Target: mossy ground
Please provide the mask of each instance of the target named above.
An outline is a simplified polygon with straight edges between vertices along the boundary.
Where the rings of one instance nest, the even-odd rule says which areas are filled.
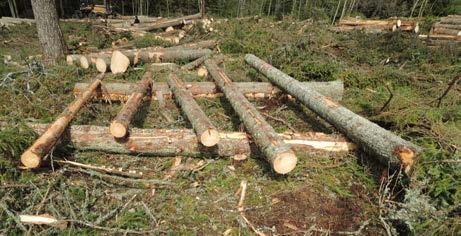
[[[227,56],[222,66],[233,81],[267,81],[264,77],[245,64],[242,57],[246,53],[255,54],[299,80],[326,81],[340,79],[346,83],[346,94],[341,104],[424,148],[409,181],[398,182],[397,187],[384,185],[385,168],[363,153],[338,154],[326,153],[297,153],[300,161],[296,169],[287,176],[276,176],[258,153],[243,162],[206,156],[196,159],[183,158],[183,162],[196,163],[203,159],[207,164],[203,169],[178,171],[169,180],[173,185],[152,187],[134,186],[128,187],[98,176],[86,174],[69,167],[49,166],[33,172],[17,169],[20,155],[36,137],[22,122],[29,120],[49,123],[73,100],[72,89],[76,82],[87,81],[95,75],[94,70],[84,71],[76,67],[60,65],[48,69],[43,73],[21,73],[0,88],[0,119],[7,123],[0,132],[0,205],[0,234],[14,234],[23,231],[5,209],[14,214],[50,214],[58,218],[72,220],[66,230],[37,226],[25,226],[27,231],[34,234],[87,234],[104,233],[107,229],[156,230],[158,234],[216,235],[233,228],[232,235],[252,235],[252,231],[242,220],[237,210],[238,197],[235,193],[242,179],[249,183],[245,204],[247,217],[258,228],[269,234],[324,234],[342,231],[355,231],[366,224],[363,234],[386,234],[385,228],[407,234],[460,234],[461,175],[459,171],[461,138],[461,95],[459,85],[454,86],[438,107],[436,101],[448,86],[449,82],[461,72],[460,49],[452,46],[432,50],[414,36],[398,32],[375,35],[356,32],[337,34],[330,32],[327,26],[288,21],[278,22],[266,18],[258,20],[219,20],[215,24],[216,31],[207,35],[198,31],[188,36],[187,40],[214,38],[220,40],[220,51]],[[53,159],[65,158],[84,163],[141,171],[149,178],[163,179],[173,164],[173,158],[137,157],[96,152],[78,152],[70,145],[57,148],[53,153]],[[295,130],[336,133],[335,129],[301,105],[281,97],[266,101],[253,101],[258,108],[289,123]],[[40,54],[34,27],[23,25],[1,33],[0,55],[13,55],[13,61],[26,60],[27,56]],[[171,100],[166,105],[174,122],[167,122],[160,112],[157,102],[150,103],[134,122],[134,126],[148,128],[170,128],[191,127]],[[202,98],[197,101],[218,129],[233,131],[244,129],[238,118],[224,98],[208,99]],[[95,102],[83,108],[72,124],[109,125],[122,105]],[[127,35],[99,36],[92,26],[67,24],[63,26],[66,36],[72,35],[87,38],[89,46],[101,48],[110,46],[111,41]],[[135,199],[124,209],[99,225],[107,228],[100,230],[83,225],[95,222],[110,211],[127,203],[135,194]],[[120,76],[109,76],[108,80],[136,81],[146,67]],[[23,69],[0,63],[1,76]],[[278,132],[287,131],[288,127],[279,121],[268,119]],[[152,46],[158,42],[134,38],[134,45]],[[210,80],[190,74],[183,77],[187,81]],[[164,81],[165,74],[157,73],[154,81]],[[389,105],[383,108],[389,97],[389,88],[394,95]],[[402,185],[409,189],[404,197]],[[70,48],[77,42],[68,41]]]

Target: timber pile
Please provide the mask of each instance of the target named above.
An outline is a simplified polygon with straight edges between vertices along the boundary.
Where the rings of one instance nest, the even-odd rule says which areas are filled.
[[[332,30],[340,32],[345,32],[355,30],[363,30],[370,33],[379,33],[387,31],[394,31],[398,30],[417,33],[419,32],[419,25],[417,21],[411,20],[405,20],[390,18],[392,19],[380,20],[374,20],[354,18],[347,18],[339,21],[336,27]]]
[[[430,35],[420,35],[420,38],[426,39],[429,46],[438,46],[446,44],[450,44],[461,45],[461,15],[448,15],[450,16],[440,18],[440,21],[434,24],[429,34]]]

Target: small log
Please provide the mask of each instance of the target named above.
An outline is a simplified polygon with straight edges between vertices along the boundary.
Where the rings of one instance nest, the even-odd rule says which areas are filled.
[[[432,40],[441,40],[454,41],[454,42],[456,41],[461,42],[461,36],[448,35],[436,34],[431,34],[430,36],[429,34],[429,39]]]
[[[181,69],[186,70],[193,70],[203,64],[205,60],[207,60],[209,56],[204,56],[202,57],[201,57],[187,64],[182,66]]]
[[[63,229],[67,228],[67,226],[68,222],[63,220],[58,220],[54,217],[50,215],[46,214],[42,214],[44,215],[19,215],[20,222],[24,224],[25,224],[46,225],[56,227]]]
[[[97,71],[103,73],[107,72],[110,68],[111,60],[111,56],[107,55],[101,55],[96,59],[95,63]]]
[[[303,104],[333,125],[364,150],[377,157],[383,164],[389,164],[393,167],[397,167],[401,166],[406,173],[410,171],[415,159],[421,148],[408,141],[404,140],[391,132],[386,130],[364,118],[356,114],[327,97],[322,95],[316,91],[303,86],[300,82],[285,74],[271,65],[251,54],[245,55],[245,61],[264,75],[275,84],[283,89],[303,103]]]
[[[151,93],[150,91],[152,87],[152,72],[148,71],[143,76],[141,80],[138,84],[138,91],[132,93],[126,103],[116,117],[112,122],[110,126],[110,131],[112,135],[116,138],[121,138],[125,137],[128,133],[129,124],[130,124],[132,120],[139,108],[142,102],[143,97],[147,94],[150,95]]]
[[[80,66],[80,55],[67,55],[66,58],[67,65],[73,65]]]
[[[461,25],[461,17],[443,17],[442,19],[441,17],[440,23],[447,24],[457,25]]]
[[[205,61],[205,65],[216,83],[217,87],[222,90],[226,98],[230,103],[234,110],[238,115],[255,142],[275,171],[280,174],[286,174],[293,170],[297,163],[297,158],[290,146],[285,143],[275,132],[275,131],[258,111],[244,96],[221,69],[212,61],[209,59]]]
[[[29,149],[24,152],[21,157],[21,162],[28,168],[35,168],[39,167],[41,162],[42,158],[50,152],[60,138],[63,132],[73,119],[81,108],[92,98],[95,93],[96,89],[101,85],[101,81],[104,77],[104,74],[99,74],[87,89],[78,97],[62,112],[45,133],[38,138]]]
[[[461,30],[461,24],[457,25],[447,24],[440,23],[436,23],[436,25],[435,23],[433,27],[434,29],[437,28],[443,28],[450,29]]]
[[[218,43],[216,40],[204,40],[206,41],[193,42],[171,47],[167,49],[178,49],[182,48],[193,49],[215,49]]]
[[[166,71],[174,71],[180,68],[179,67],[176,63],[153,63],[150,65],[150,69],[153,71],[159,71],[157,72]]]
[[[201,14],[200,13],[198,14],[192,15],[176,18],[163,21],[154,23],[150,25],[142,27],[139,27],[139,30],[147,31],[151,31],[153,30],[166,28],[171,26],[175,26],[184,24],[191,20],[193,20],[201,18]]]
[[[236,82],[235,85],[247,98],[260,99],[276,97],[283,93],[282,91],[270,83],[262,82]],[[136,84],[132,83],[104,83],[100,90],[98,90],[95,98],[110,101],[127,101],[128,98],[137,88]],[[342,81],[338,80],[337,81],[325,82],[302,82],[303,85],[337,101],[341,101],[344,90],[344,86]],[[194,97],[220,97],[222,94],[213,82],[186,82],[185,84],[187,89],[191,92]],[[152,90],[152,97],[154,100],[160,91],[166,98],[171,99],[172,95],[167,83],[158,82],[153,85]],[[76,83],[73,90],[74,95],[79,96],[89,84],[87,83]]]
[[[220,139],[218,131],[208,118],[194,99],[190,91],[188,91],[183,82],[178,79],[174,73],[170,73],[167,79],[167,82],[171,89],[174,95],[175,100],[179,105],[192,125],[196,133],[198,138],[203,145],[207,147],[211,147],[216,145]]]
[[[196,157],[207,155],[225,157],[247,157],[251,155],[251,142],[247,133],[235,132],[226,132],[220,131],[220,141],[215,148],[205,148],[200,143],[194,130],[188,129],[167,130],[163,129],[142,129],[132,128],[125,142],[117,142],[113,137],[107,127],[83,125],[72,125],[67,128],[63,135],[63,142],[72,144],[74,148],[84,151],[99,151],[111,153],[140,155],[151,156],[160,156],[173,157],[177,156]],[[278,134],[294,149],[300,151],[341,152],[348,152],[355,149],[355,145],[345,140],[343,137],[313,132],[306,133],[286,133]],[[38,134],[44,133],[50,125],[46,124],[42,124],[28,123],[27,125]]]

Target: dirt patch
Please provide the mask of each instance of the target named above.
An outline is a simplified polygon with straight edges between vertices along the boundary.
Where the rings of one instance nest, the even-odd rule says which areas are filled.
[[[330,196],[323,194],[314,192],[305,186],[304,188],[291,192],[285,192],[272,196],[272,206],[261,210],[248,212],[249,219],[256,225],[271,228],[275,227],[277,234],[302,235],[306,232],[315,227],[316,230],[310,231],[314,235],[321,235],[330,232],[330,235],[336,235],[335,232],[354,231],[358,230],[364,221],[370,218],[369,213],[360,204],[364,202],[360,197],[342,198]],[[369,226],[360,233],[367,235],[381,235],[382,230],[374,226]]]

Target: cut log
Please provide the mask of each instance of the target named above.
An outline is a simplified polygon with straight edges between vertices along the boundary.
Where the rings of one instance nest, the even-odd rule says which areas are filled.
[[[442,19],[441,17],[440,23],[446,24],[461,25],[461,18],[457,17],[443,17]]]
[[[193,70],[202,65],[206,59],[208,59],[209,56],[205,56],[201,57],[189,63],[182,66],[181,65],[181,69],[186,70]]]
[[[180,68],[179,67],[176,63],[153,63],[150,65],[150,69],[155,72],[168,71],[174,71]]]
[[[363,150],[377,157],[383,164],[389,164],[393,167],[402,167],[407,174],[410,171],[416,157],[421,148],[405,140],[362,117],[333,101],[328,97],[322,95],[316,91],[304,86],[298,81],[289,76],[267,63],[253,55],[247,54],[245,57],[246,62],[263,74],[272,82],[296,98],[309,108],[338,129],[354,142],[358,144]]]
[[[151,31],[153,30],[166,28],[171,26],[173,27],[179,25],[186,24],[188,21],[201,18],[201,14],[200,13],[198,14],[192,15],[176,18],[158,22],[156,22],[147,26],[141,27],[139,27],[140,30],[147,31]]]
[[[178,79],[174,73],[170,73],[167,79],[167,82],[173,93],[175,99],[186,116],[189,121],[192,125],[197,135],[198,139],[204,146],[209,147],[215,146],[219,142],[220,138],[218,131],[208,118],[194,99],[190,91],[189,92],[183,82]]]
[[[111,60],[111,56],[107,55],[100,55],[96,60],[95,62],[97,71],[103,73],[107,72],[110,68]]]
[[[67,228],[67,221],[62,220],[58,220],[54,217],[50,215],[46,214],[42,214],[44,215],[19,215],[20,222],[24,224],[25,224],[46,225],[56,227],[63,229]]]
[[[103,83],[100,90],[97,91],[96,99],[100,99],[108,101],[126,101],[133,92],[137,90],[136,84],[132,83]],[[248,98],[259,99],[275,97],[279,96],[282,92],[276,87],[269,83],[261,82],[238,82],[233,84]],[[303,85],[337,101],[341,101],[344,90],[343,82],[339,80],[335,81],[327,82],[302,82]],[[194,97],[218,97],[223,95],[218,90],[214,82],[187,82],[186,85],[187,89],[191,92]],[[158,82],[153,85],[152,90],[152,98],[155,98],[157,93],[161,92],[165,97],[171,99],[172,95],[166,83]],[[76,83],[73,90],[74,95],[78,96],[88,87],[89,83]]]
[[[435,34],[431,34],[430,36],[429,34],[429,39],[434,40],[444,40],[456,42],[455,41],[461,42],[461,36],[447,35]]]
[[[80,55],[67,55],[66,58],[67,65],[73,65],[80,66]]]
[[[87,89],[78,97],[62,112],[45,133],[38,138],[29,149],[24,152],[21,157],[21,161],[25,167],[30,168],[35,168],[39,167],[41,162],[42,158],[50,152],[56,143],[59,139],[66,128],[82,107],[89,101],[90,101],[98,87],[101,85],[101,81],[104,77],[104,74],[99,74]]]
[[[126,72],[130,64],[137,64],[137,53],[133,51],[128,50],[122,53],[122,52],[118,50],[114,50],[116,51],[113,51],[110,63],[110,68],[113,74],[123,73]]]
[[[164,156],[168,157],[183,156],[198,157],[206,155],[225,157],[243,156],[248,157],[251,153],[250,141],[247,133],[235,132],[224,132],[220,131],[220,141],[215,148],[205,148],[200,144],[194,131],[190,129],[167,130],[163,129],[142,129],[132,128],[129,135],[124,142],[117,142],[110,133],[107,127],[83,125],[72,125],[67,128],[62,139],[64,143],[70,143],[75,149],[86,151],[101,151],[111,153],[127,154],[153,156]],[[313,132],[306,133],[283,133],[279,135],[296,150],[301,151],[342,152],[348,152],[355,149],[355,145],[345,140],[343,137]],[[40,134],[44,133],[50,125],[46,124],[40,124],[28,123],[27,125],[37,133]]]
[[[433,28],[432,33],[435,34],[450,35],[457,36],[461,36],[461,30],[445,28],[438,27],[434,27],[436,28]]]
[[[204,40],[206,41],[201,41],[197,42],[189,43],[184,44],[168,48],[169,49],[178,49],[182,48],[193,49],[215,49],[218,43],[216,40]]]
[[[293,170],[297,163],[297,158],[289,145],[288,145],[277,135],[275,131],[258,111],[244,96],[221,69],[211,60],[207,59],[204,63],[216,83],[217,87],[222,91],[229,102],[240,118],[256,144],[264,155],[275,171],[280,174],[286,174]]]
[[[138,84],[138,91],[132,93],[128,99],[128,100],[116,117],[112,122],[110,126],[110,131],[112,135],[116,138],[122,138],[126,136],[128,132],[129,125],[134,117],[139,108],[142,103],[143,98],[146,94],[149,95],[151,94],[152,82],[152,72],[148,71],[143,76],[141,80]]]
[[[436,25],[435,23],[433,27],[434,29],[437,28],[443,28],[450,29],[461,30],[461,24],[457,25],[447,24],[440,23],[436,23]]]

